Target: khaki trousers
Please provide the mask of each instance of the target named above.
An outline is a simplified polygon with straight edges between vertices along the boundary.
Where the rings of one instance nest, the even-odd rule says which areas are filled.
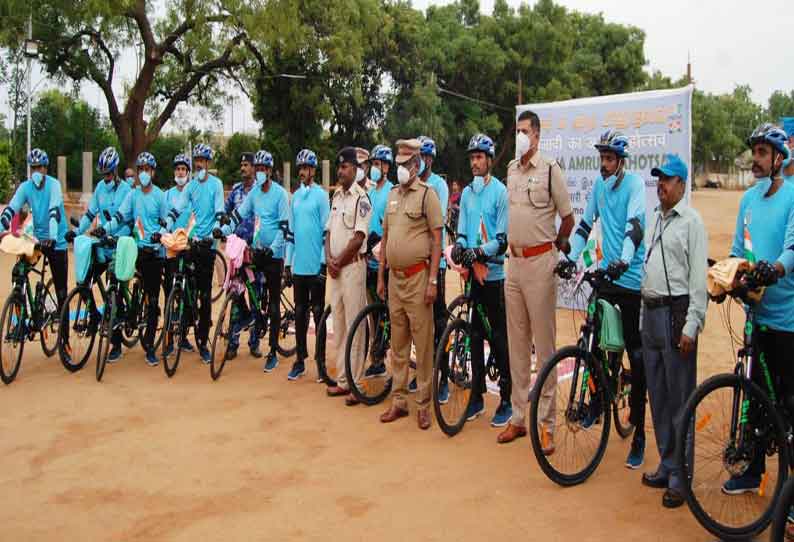
[[[328,284],[330,289],[334,336],[334,346],[336,353],[336,379],[338,387],[349,390],[345,369],[345,349],[348,331],[356,317],[366,305],[366,263],[363,259],[349,264],[342,269],[338,278],[334,279],[328,275]],[[363,362],[363,334],[357,332],[355,340],[351,347],[351,367],[356,383],[361,377]]]
[[[536,257],[526,258],[511,257],[508,264],[505,290],[510,368],[512,383],[511,399],[513,411],[511,424],[525,427],[531,376],[531,346],[534,342],[540,372],[542,365],[555,353],[557,280],[553,271],[558,259],[556,250],[551,250]],[[554,428],[556,399],[556,370],[546,382],[541,394],[539,417],[551,432]]]
[[[433,321],[433,306],[424,304],[424,296],[428,282],[428,270],[426,269],[408,278],[402,278],[394,271],[389,272],[388,298],[391,326],[391,352],[393,379],[393,406],[407,410],[409,364],[412,340],[416,348],[416,372],[417,386],[416,401],[420,409],[429,407],[432,385],[432,372],[434,352],[433,339],[434,326]]]

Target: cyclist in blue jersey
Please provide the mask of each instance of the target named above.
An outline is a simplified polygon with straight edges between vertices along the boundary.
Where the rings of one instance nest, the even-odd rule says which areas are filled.
[[[253,219],[259,222],[258,230],[254,232],[252,247],[258,250],[254,263],[258,271],[264,275],[268,301],[269,323],[269,342],[270,350],[266,358],[263,370],[267,373],[272,372],[278,365],[277,349],[278,343],[278,331],[280,327],[280,304],[281,282],[285,252],[286,236],[288,229],[288,195],[285,189],[268,177],[249,192],[240,206],[231,213],[231,225],[223,226],[224,233],[228,234],[239,226],[245,219]],[[238,327],[243,328],[249,322],[245,322]]]
[[[791,413],[794,402],[794,367],[791,362],[791,354],[794,349],[794,256],[794,184],[782,181],[781,172],[782,162],[791,155],[786,143],[786,134],[777,126],[767,123],[756,128],[746,142],[752,151],[753,163],[752,172],[757,182],[741,198],[730,256],[746,258],[755,263],[755,269],[766,289],[760,302],[754,308],[759,329],[755,331],[757,343],[777,392]],[[765,449],[758,449],[745,473],[726,480],[722,490],[727,494],[735,495],[759,491],[765,467]],[[752,378],[762,389],[766,388],[764,372],[760,363],[752,366]]]
[[[495,146],[491,138],[483,134],[476,134],[470,140],[467,151],[474,180],[464,190],[462,195],[456,242],[452,254],[453,261],[470,268],[475,262],[487,263],[488,273],[483,285],[476,280],[472,280],[471,295],[472,301],[482,305],[492,330],[490,347],[494,354],[499,373],[500,403],[491,421],[491,426],[500,427],[507,425],[512,417],[511,386],[506,330],[506,310],[504,292],[504,257],[507,246],[508,199],[505,185],[491,173],[495,152]],[[471,346],[474,386],[467,414],[467,420],[473,420],[485,412],[483,395],[486,391],[484,351],[485,328],[479,312],[475,311],[472,326]]]
[[[174,176],[174,185],[165,192],[166,203],[170,211],[176,205],[189,181],[190,173],[190,160],[187,155],[180,153],[173,158]],[[167,258],[164,263],[164,271],[163,288],[166,300],[170,292],[173,284],[174,276],[177,270],[178,262],[177,258]],[[187,228],[189,224],[191,213],[185,212],[180,215],[173,226],[174,229],[183,228]],[[186,335],[181,338],[181,350],[185,352],[194,352],[194,349]],[[173,348],[173,344],[167,344],[165,352],[166,357],[171,355]]]
[[[219,227],[219,220],[223,217],[224,203],[224,192],[222,180],[209,173],[209,167],[213,158],[213,152],[210,146],[200,142],[193,149],[193,164],[194,176],[182,192],[179,201],[173,206],[168,215],[168,229],[170,229],[183,213],[193,213],[194,221],[191,237],[199,239],[209,239]],[[191,256],[196,266],[196,287],[198,291],[198,328],[196,332],[196,341],[202,361],[208,365],[212,359],[207,344],[211,314],[211,296],[215,254],[215,248],[193,250]]]
[[[142,278],[144,292],[149,298],[146,329],[140,343],[146,352],[146,363],[151,366],[156,366],[159,362],[154,350],[154,340],[160,311],[159,304],[159,296],[163,271],[164,251],[160,244],[160,235],[166,231],[160,224],[160,220],[165,220],[169,210],[164,192],[153,183],[157,165],[154,156],[148,152],[141,152],[136,161],[137,169],[138,187],[129,193],[109,224],[107,230],[115,235],[118,228],[126,224],[131,224],[137,237],[138,251],[136,266]]]
[[[287,237],[285,268],[286,285],[293,284],[296,316],[296,330],[297,358],[288,376],[288,380],[296,380],[305,373],[305,361],[308,356],[307,341],[309,310],[312,312],[316,331],[320,325],[325,306],[326,276],[324,246],[326,225],[330,211],[328,196],[325,190],[314,182],[318,163],[316,154],[307,148],[299,152],[296,158],[296,164],[301,185],[292,196],[289,208],[289,230]],[[315,362],[319,356],[322,362],[324,352],[315,352]]]
[[[67,229],[62,191],[59,181],[47,174],[49,159],[45,151],[34,147],[26,157],[31,169],[31,177],[20,184],[11,200],[0,216],[0,233],[9,230],[15,214],[20,212],[26,203],[29,207],[32,215],[34,235],[38,239],[42,253],[47,256],[52,274],[60,311],[67,294],[68,258],[65,236]]]
[[[628,156],[629,139],[619,131],[607,130],[595,146],[600,153],[601,175],[595,182],[583,216],[578,225],[573,239],[571,252],[562,265],[572,266],[581,254],[586,244],[596,220],[600,219],[603,251],[603,259],[600,264],[615,280],[601,291],[601,297],[610,303],[619,306],[621,310],[624,338],[631,368],[630,421],[635,427],[632,444],[626,463],[627,468],[638,469],[644,461],[645,439],[644,425],[645,419],[645,398],[647,390],[639,326],[643,259],[645,254],[644,237],[646,207],[645,198],[645,183],[639,175],[625,170],[625,161]],[[603,412],[603,406],[594,402],[583,425],[586,429],[598,421]]]
[[[72,242],[77,235],[84,234],[91,226],[96,218],[98,222],[98,226],[103,227],[115,236],[129,236],[131,232],[130,225],[125,223],[120,225],[116,231],[110,230],[107,226],[131,190],[130,185],[118,177],[117,170],[120,159],[116,149],[108,146],[99,156],[96,169],[103,178],[97,185],[85,213],[80,220],[79,227],[74,230],[67,231],[65,235],[67,242]],[[119,359],[122,351],[121,346],[122,337],[120,329],[114,331],[111,340],[111,349],[108,355],[107,363],[113,363]],[[114,249],[103,248],[99,254],[104,261],[96,262],[95,268],[97,275],[105,272],[113,255]]]

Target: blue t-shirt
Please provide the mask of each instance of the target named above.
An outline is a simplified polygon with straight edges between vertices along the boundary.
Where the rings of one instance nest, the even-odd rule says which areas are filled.
[[[248,193],[253,189],[257,188],[257,184],[255,180],[251,187],[246,191],[244,184],[241,182],[234,185],[225,203],[225,213],[231,215],[232,211],[241,205]],[[250,246],[253,241],[255,222],[253,217],[250,218],[242,221],[236,228],[234,232],[237,236],[245,240]]]
[[[427,180],[427,184],[436,191],[440,201],[442,216],[442,223],[446,224],[449,193],[449,189],[446,182],[442,177],[434,173],[431,173]],[[442,253],[444,249],[444,240],[446,236],[446,230],[442,228],[441,236],[442,242]],[[440,262],[440,269],[446,269],[446,260],[442,255]]]
[[[59,181],[46,174],[40,189],[36,188],[32,180],[27,180],[21,183],[2,215],[3,219],[0,223],[0,232],[5,231],[4,223],[10,224],[12,218],[27,203],[30,208],[33,219],[34,236],[40,241],[45,240],[55,240],[55,250],[66,250],[67,246],[64,236],[67,230],[66,216],[63,198]]]
[[[89,229],[95,217],[99,217],[99,224],[110,234],[117,236],[130,236],[130,224],[123,223],[114,231],[108,229],[108,225],[132,189],[126,181],[120,179],[116,182],[107,183],[103,178],[97,185],[89,203],[88,208],[83,216],[77,229],[77,234],[83,234]]]
[[[768,177],[765,182],[761,181],[746,191],[741,200],[731,252],[732,256],[745,257],[744,229],[746,224],[749,231],[752,251],[756,261],[764,260],[771,263],[780,262],[784,267],[787,273],[774,285],[766,288],[760,303],[755,307],[758,322],[778,331],[794,332],[794,184],[784,182],[772,196],[764,197],[769,187]]]
[[[238,223],[248,218],[254,218],[258,223],[258,227],[255,232],[252,246],[256,248],[270,247],[274,258],[283,259],[285,254],[285,234],[289,227],[289,206],[287,192],[282,186],[270,180],[250,191],[241,205],[234,211],[233,222]],[[230,231],[228,224],[224,231]],[[267,191],[262,190],[268,187]]]
[[[169,210],[173,209],[177,204],[182,193],[178,186],[173,186],[166,191],[165,194],[167,205]],[[181,228],[187,228],[191,214],[190,212],[186,212],[179,215],[179,216],[174,224],[174,229]]]
[[[289,207],[289,232],[287,237],[285,265],[292,267],[292,273],[296,275],[310,276],[319,274],[321,265],[325,263],[324,247],[325,235],[325,228],[330,212],[330,208],[327,191],[313,182],[311,187],[301,186],[292,196]]]
[[[508,213],[508,205],[507,190],[504,184],[497,178],[492,176],[486,185],[480,180],[475,180],[466,187],[462,193],[456,242],[466,248],[474,248],[481,246],[488,257],[496,261],[489,260],[487,264],[488,270],[486,281],[504,280],[504,252],[497,255],[500,251],[500,242],[506,248],[506,236]]]
[[[169,226],[177,221],[181,214],[185,213],[189,215],[191,211],[194,215],[195,221],[191,236],[200,239],[211,237],[213,230],[219,225],[218,220],[224,211],[224,193],[222,181],[209,173],[206,180],[200,181],[194,177],[181,192],[181,197],[168,214],[170,222]]]
[[[145,194],[140,186],[130,192],[111,223],[115,227],[115,223],[132,222],[134,228],[140,236],[138,240],[138,246],[150,248],[159,248],[164,255],[163,246],[151,242],[151,234],[156,233],[162,233],[166,231],[159,223],[160,219],[166,220],[169,209],[164,192],[157,186],[151,184],[151,190]],[[141,233],[140,226],[144,229]]]
[[[381,187],[375,186],[368,191],[368,195],[372,206],[372,212],[369,224],[369,233],[375,233],[382,238],[383,234],[383,220],[389,193],[395,187],[388,180],[384,180]],[[368,259],[368,267],[371,269],[378,269],[379,263],[376,258],[372,257]]]
[[[643,273],[645,214],[646,207],[645,196],[645,186],[642,178],[636,173],[626,172],[620,184],[615,188],[617,181],[613,178],[607,182],[600,176],[596,179],[586,207],[575,233],[569,258],[576,262],[584,248],[596,220],[601,219],[602,248],[603,256],[600,267],[605,269],[612,261],[621,260],[629,264],[629,269],[614,283],[627,289],[640,291]]]

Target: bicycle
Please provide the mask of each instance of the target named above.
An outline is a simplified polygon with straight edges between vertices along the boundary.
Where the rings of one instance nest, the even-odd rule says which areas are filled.
[[[585,320],[581,326],[577,344],[558,349],[542,368],[530,395],[529,430],[535,456],[543,472],[553,481],[562,486],[582,484],[596,469],[603,457],[608,443],[610,424],[613,419],[616,431],[623,440],[633,433],[634,428],[628,421],[628,400],[631,388],[630,371],[623,365],[623,352],[606,352],[599,347],[604,330],[603,306],[599,297],[599,291],[617,278],[600,269],[581,272],[576,289],[587,283],[591,288],[586,305]],[[550,407],[551,413],[539,414],[544,387],[555,385]],[[551,451],[544,449],[540,432],[555,431],[555,448]],[[563,278],[570,278],[567,272],[559,267],[554,271]]]
[[[686,481],[683,488],[687,503],[694,516],[703,527],[722,540],[746,540],[760,533],[769,525],[791,465],[793,438],[789,412],[776,390],[763,353],[759,352],[756,333],[765,327],[757,322],[753,302],[748,295],[761,289],[758,279],[752,270],[739,275],[738,287],[727,294],[745,304],[746,320],[733,372],[712,376],[700,384],[686,402],[680,416],[682,430],[676,435],[677,458],[682,466],[682,479]],[[758,454],[763,454],[766,466],[758,491],[734,495],[724,495],[723,486],[728,477],[744,475]],[[753,366],[760,364],[765,383],[761,387],[751,380]]]
[[[44,354],[49,358],[56,352],[58,303],[55,296],[52,278],[45,280],[48,261],[47,255],[40,252],[41,244],[35,243],[33,256],[20,255],[11,271],[12,283],[11,292],[4,304],[0,318],[0,332],[2,332],[2,348],[0,348],[0,378],[7,386],[15,380],[20,368],[25,341],[32,341],[38,333]],[[29,277],[30,272],[39,275],[39,279],[32,289]],[[39,260],[43,263],[41,269],[37,269],[36,265]]]
[[[216,250],[215,253],[214,265],[211,300],[214,303],[220,299],[224,292],[223,288],[227,270],[227,263],[222,250]]]
[[[485,339],[490,344],[492,340],[492,329],[483,305],[479,302],[471,304],[471,291],[474,274],[470,269],[464,284],[464,293],[453,300],[448,307],[450,321],[441,336],[435,354],[432,376],[432,399],[435,415],[442,432],[451,437],[459,433],[465,424],[473,387],[473,372],[471,356],[471,339],[473,319],[476,311],[484,325]],[[500,377],[493,348],[490,348],[485,364],[485,370],[491,382],[497,382]],[[448,400],[443,403],[440,395],[441,385],[444,379],[448,380]]]
[[[267,334],[269,321],[267,291],[263,290],[260,295],[255,283],[256,264],[246,263],[231,278],[224,302],[218,316],[213,337],[211,351],[210,373],[213,380],[217,380],[220,376],[227,360],[227,353],[231,339],[236,333],[238,338],[240,333],[255,327],[261,340]],[[277,353],[287,358],[295,354],[296,348],[294,343],[289,347],[285,347],[282,342],[290,332],[294,335],[295,314],[294,305],[286,293],[283,283],[280,293],[281,319],[278,331]],[[237,326],[241,318],[240,307],[246,306],[244,293],[248,294],[250,309],[253,313],[254,319],[244,327]],[[258,249],[246,249],[251,251],[251,262],[262,252]],[[247,271],[251,271],[250,277]]]

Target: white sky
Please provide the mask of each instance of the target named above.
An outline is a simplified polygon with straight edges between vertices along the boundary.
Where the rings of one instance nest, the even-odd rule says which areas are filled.
[[[699,89],[716,93],[730,92],[736,84],[749,84],[753,90],[753,98],[764,106],[774,90],[791,91],[794,87],[794,57],[790,52],[789,42],[794,40],[794,3],[790,0],[763,0],[756,2],[733,0],[704,0],[700,2],[689,0],[634,0],[555,0],[569,9],[592,13],[601,12],[607,21],[635,25],[646,32],[645,50],[649,71],[658,69],[675,80],[685,73],[688,53],[691,57],[694,78]],[[253,120],[251,103],[241,94],[234,107],[228,106],[220,123],[209,120],[199,112],[182,109],[183,118],[188,117],[200,128],[222,131],[229,134],[234,130],[256,133],[259,125]],[[82,89],[82,96],[89,103],[106,113],[107,107],[97,87],[87,82]],[[135,55],[130,53],[118,65],[118,74],[131,79],[136,69]],[[37,90],[58,87],[55,83],[43,80],[39,71],[34,69],[33,84]],[[7,88],[0,86],[0,111],[10,117],[7,101]],[[424,9],[430,4],[446,4],[447,0],[414,0],[414,7]],[[481,0],[481,12],[490,14],[494,0]],[[121,93],[123,78],[116,76],[117,95]],[[515,8],[526,1],[507,0]],[[175,128],[173,119],[165,130]]]

